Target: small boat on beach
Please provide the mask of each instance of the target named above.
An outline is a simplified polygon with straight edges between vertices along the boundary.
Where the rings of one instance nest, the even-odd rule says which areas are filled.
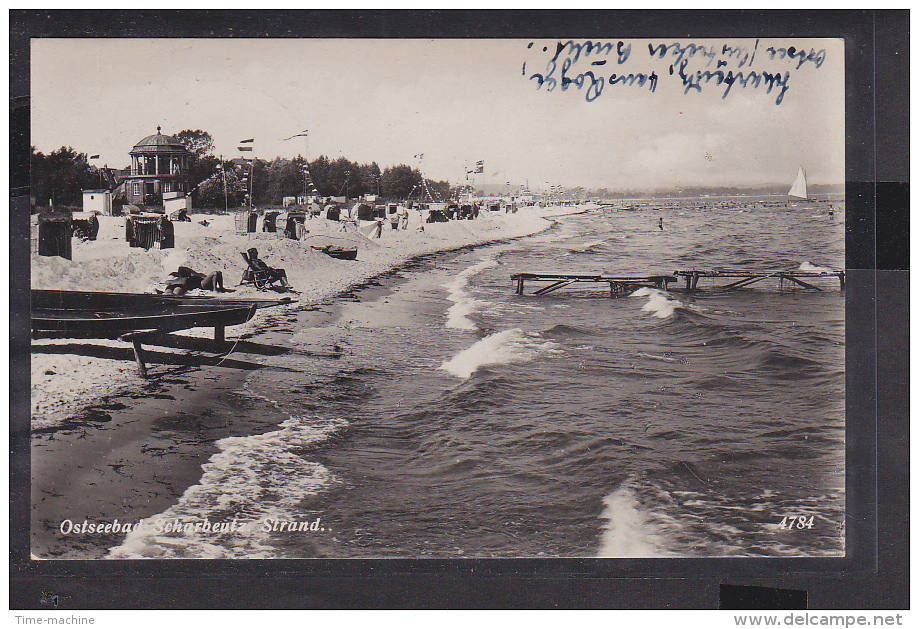
[[[181,296],[165,294],[54,290],[31,289],[31,310],[91,310],[95,309],[134,310],[160,306],[165,304],[174,306],[178,304],[192,305],[243,306],[255,305],[258,309],[292,303],[293,298],[289,296],[278,298],[246,298],[224,297],[213,295],[190,295],[186,294]]]
[[[219,329],[244,323],[251,319],[257,309],[254,305],[246,306],[183,305],[177,304],[139,310],[104,310],[96,308],[89,310],[31,310],[31,328],[33,338],[121,338],[128,334],[140,332],[151,333],[165,333],[199,327],[212,327]]]
[[[49,290],[31,290],[31,334],[34,339],[46,338],[118,339],[132,342],[139,375],[146,377],[147,373],[142,343],[168,333],[199,327],[214,327],[214,342],[220,346],[225,342],[225,327],[246,323],[253,318],[258,308],[280,305],[293,301],[288,297],[277,299],[230,299],[146,294]]]
[[[304,242],[314,250],[319,251],[333,258],[345,260],[356,260],[359,247],[374,246],[372,242],[363,235],[342,232],[334,235],[328,234],[313,234],[304,238]],[[367,226],[378,226],[372,230],[376,232],[381,223],[378,219],[365,221]]]
[[[356,260],[358,251],[357,247],[343,247],[331,245],[324,247],[318,247],[314,246],[313,249],[320,251],[333,258],[345,260]]]
[[[213,327],[221,330],[227,326],[239,325],[250,320],[258,308],[279,305],[289,302],[289,298],[278,300],[252,300],[122,293],[44,290],[31,290],[31,328],[33,337],[84,338],[119,338],[134,332],[164,333],[199,327]]]

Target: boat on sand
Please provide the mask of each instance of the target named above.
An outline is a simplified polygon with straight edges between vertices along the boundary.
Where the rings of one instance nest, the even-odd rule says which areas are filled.
[[[313,246],[313,249],[320,251],[333,258],[345,260],[355,260],[357,257],[358,249],[355,247],[344,247],[332,245],[328,245],[324,247],[319,247]]]
[[[291,303],[291,297],[276,299],[248,299],[127,293],[51,290],[33,290],[31,292],[31,325],[33,337],[92,338],[119,338],[131,332],[166,333],[197,327],[223,328],[248,322],[257,309]]]
[[[213,303],[217,300],[194,300],[169,298],[164,296],[105,293],[87,293],[71,291],[32,291],[31,328],[33,338],[121,338],[128,334],[141,332],[151,335],[199,327],[213,327],[221,331],[227,326],[244,324],[254,316],[257,306],[252,303]]]
[[[199,327],[213,327],[215,343],[224,343],[226,327],[245,323],[253,318],[258,308],[286,304],[292,299],[226,299],[146,294],[47,290],[31,290],[31,334],[34,339],[45,338],[118,339],[132,342],[139,373],[146,377],[146,366],[141,343],[172,332]]]

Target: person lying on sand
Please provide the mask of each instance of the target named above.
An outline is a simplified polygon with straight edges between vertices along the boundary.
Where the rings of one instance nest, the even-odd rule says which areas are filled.
[[[216,271],[206,275],[197,272],[187,267],[180,266],[177,271],[171,273],[164,284],[166,284],[165,293],[173,295],[182,295],[191,290],[198,289],[217,292],[229,292],[224,286],[222,272]]]
[[[291,288],[287,278],[285,269],[274,269],[258,258],[258,252],[256,248],[251,248],[247,250],[249,260],[251,267],[255,270],[267,272],[269,282],[279,281],[285,288]]]

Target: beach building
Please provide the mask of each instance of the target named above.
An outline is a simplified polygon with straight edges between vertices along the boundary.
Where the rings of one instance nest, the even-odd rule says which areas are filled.
[[[83,192],[83,208],[84,212],[96,212],[107,215],[112,215],[112,192],[107,189],[85,189]]]
[[[162,206],[165,193],[180,193],[181,197],[189,193],[188,171],[190,163],[191,153],[173,136],[163,135],[158,125],[156,134],[145,137],[136,144],[130,152],[131,160],[130,176],[125,182],[126,199],[129,204],[141,206],[147,205]]]
[[[165,213],[170,215],[181,210],[192,211],[192,201],[191,196],[185,195],[183,192],[177,191],[172,192],[165,192],[162,194],[163,200],[163,205]]]

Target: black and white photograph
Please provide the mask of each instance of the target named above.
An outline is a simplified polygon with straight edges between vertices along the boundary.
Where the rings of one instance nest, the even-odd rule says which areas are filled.
[[[908,45],[908,12],[878,10],[14,10],[10,12],[10,609],[100,610],[67,622],[104,624],[104,609],[900,609],[908,605]]]
[[[31,41],[31,428],[30,553],[34,560],[195,559],[845,557],[846,552],[845,47],[842,38],[746,38],[727,39],[269,39],[46,38]]]

